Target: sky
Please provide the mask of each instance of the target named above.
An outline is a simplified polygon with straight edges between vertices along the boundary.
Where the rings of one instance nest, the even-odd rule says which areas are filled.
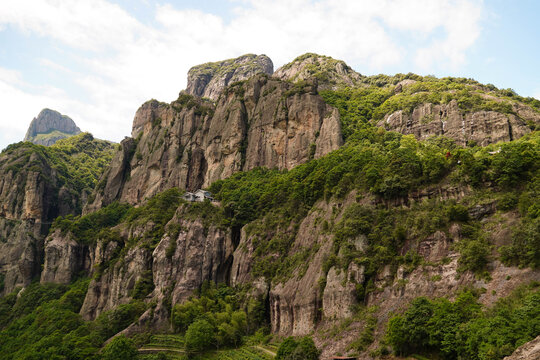
[[[512,88],[521,95],[540,98],[540,1],[530,0],[200,0],[169,1],[132,0],[0,0],[0,149],[23,139],[30,122],[43,108],[51,108],[71,117],[83,131],[89,131],[99,138],[117,142],[130,135],[133,116],[140,105],[151,98],[171,102],[185,86],[189,67],[202,63],[236,57],[247,53],[266,54],[273,60],[275,69],[307,51],[342,59],[354,69],[364,75],[405,73],[412,72],[424,75],[468,77],[503,88]]]

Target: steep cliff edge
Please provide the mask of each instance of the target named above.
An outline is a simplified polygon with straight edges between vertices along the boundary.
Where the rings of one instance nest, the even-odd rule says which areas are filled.
[[[215,105],[182,92],[172,104],[161,103],[154,100],[143,104],[136,114],[133,124],[132,139],[124,140],[120,151],[115,156],[109,170],[101,180],[95,193],[95,201],[87,206],[87,212],[117,200],[135,204],[161,191],[174,187],[192,190],[208,186],[214,181],[225,178],[239,171],[244,171],[259,167],[290,169],[313,158],[318,158],[340,147],[343,143],[338,111],[326,104],[318,94],[316,85],[297,87],[289,83],[273,79],[261,74],[246,81],[226,88]]]
[[[270,58],[265,55],[246,54],[237,58],[203,64],[192,67],[188,73],[188,81],[186,91],[189,94],[200,97],[208,98],[215,101],[219,96],[225,87],[235,82],[246,80],[259,73],[270,75],[273,73],[273,64]]]
[[[35,144],[48,146],[52,145],[61,139],[81,133],[81,131],[70,117],[61,114],[55,110],[47,109],[43,109],[32,121],[25,136],[24,141],[29,141]]]

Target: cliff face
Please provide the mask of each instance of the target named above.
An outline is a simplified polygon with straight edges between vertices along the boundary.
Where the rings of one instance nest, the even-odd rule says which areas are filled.
[[[269,75],[273,74],[273,64],[270,58],[265,55],[260,55],[248,54],[237,58],[216,62],[202,64],[191,68],[188,73],[188,80],[186,92],[195,96],[217,100],[224,88],[235,82],[246,80],[259,73],[263,73]]]
[[[404,134],[413,134],[417,138],[422,140],[434,136],[445,136],[455,140],[457,144],[464,146],[468,143],[473,142],[479,145],[483,146],[502,141],[510,141],[517,139],[531,131],[527,123],[540,124],[540,114],[532,111],[529,107],[517,103],[513,104],[513,114],[507,114],[494,111],[481,111],[464,113],[458,106],[457,101],[453,100],[447,104],[436,105],[429,103],[419,105],[409,114],[401,110],[386,115],[383,121],[379,122],[377,126],[383,126],[388,130],[400,132]]]
[[[312,158],[318,158],[343,145],[338,111],[326,104],[318,94],[316,85],[297,90],[291,83],[270,79],[265,75],[258,75],[243,83],[226,90],[215,105],[182,93],[177,101],[168,104],[151,101],[142,105],[135,115],[131,139],[122,141],[122,149],[115,156],[109,170],[96,191],[94,203],[89,205],[86,211],[99,208],[115,200],[135,204],[165,189],[176,187],[193,190],[229,176],[235,172],[249,170],[259,166],[282,169],[290,169]]]
[[[39,274],[42,260],[43,246],[43,240],[52,221],[56,216],[73,212],[76,207],[76,198],[61,185],[56,172],[40,154],[24,147],[19,148],[0,155],[0,261],[0,273],[5,277],[3,293],[8,293],[18,286],[26,286]]]
[[[29,141],[35,144],[48,146],[52,145],[57,141],[64,138],[81,133],[80,129],[76,125],[72,119],[65,115],[63,115],[56,111],[48,109],[43,109],[36,118],[33,119],[25,136],[24,141]]]
[[[151,319],[154,329],[168,330],[171,304],[179,303],[185,300],[201,287],[204,281],[228,282],[232,256],[235,247],[230,230],[217,225],[204,223],[200,220],[186,215],[186,205],[181,205],[166,226],[169,230],[152,246],[144,245],[156,240],[149,235],[155,224],[123,222],[112,230],[117,235],[114,239],[106,238],[99,238],[92,244],[77,243],[69,232],[63,233],[58,230],[48,236],[45,242],[45,259],[41,282],[51,282],[67,284],[82,272],[93,277],[81,310],[83,317],[90,320],[95,319],[100,313],[130,301],[133,297],[156,300],[157,306]],[[145,292],[134,295],[139,283],[144,280],[153,285]]]

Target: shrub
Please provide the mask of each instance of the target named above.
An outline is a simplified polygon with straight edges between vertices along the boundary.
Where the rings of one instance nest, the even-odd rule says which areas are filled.
[[[186,332],[185,339],[185,347],[188,352],[192,353],[201,352],[210,349],[211,345],[215,342],[215,329],[208,321],[204,320],[197,320],[189,326]]]
[[[135,284],[131,296],[135,299],[144,299],[148,294],[152,292],[154,288],[153,277],[152,271],[149,270],[142,273],[139,279]]]
[[[447,211],[447,215],[450,221],[458,221],[465,222],[469,220],[469,216],[467,208],[460,204],[453,204],[448,207]]]
[[[464,238],[458,245],[460,253],[460,257],[458,261],[459,265],[459,271],[464,271],[469,270],[474,272],[479,273],[484,270],[489,260],[490,247],[488,243],[484,240],[480,239],[469,240]]]
[[[500,248],[501,258],[504,263],[508,265],[515,264],[513,265],[529,266],[533,268],[540,268],[540,217],[532,219],[530,218],[523,218],[518,226],[513,230],[512,237],[512,244],[509,246],[504,246]]]
[[[315,345],[311,337],[307,336],[297,341],[293,337],[289,337],[284,340],[280,345],[277,351],[275,359],[278,360],[315,360],[319,359],[320,352]]]
[[[115,338],[108,344],[104,347],[102,353],[102,360],[131,360],[136,358],[138,354],[137,350],[132,340],[129,339],[123,335],[120,335]]]

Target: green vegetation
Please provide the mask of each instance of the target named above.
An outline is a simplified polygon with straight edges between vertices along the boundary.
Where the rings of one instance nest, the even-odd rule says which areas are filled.
[[[52,225],[51,230],[59,229],[65,234],[68,230],[72,234],[75,240],[81,243],[90,244],[97,242],[98,239],[105,239],[111,236],[110,228],[120,223],[126,216],[132,207],[126,204],[122,204],[115,202],[107,206],[102,208],[95,212],[82,216],[78,216],[68,215],[64,217],[60,217],[56,218]]]
[[[106,263],[95,265],[94,278],[123,258],[129,248],[139,246],[151,252],[166,234],[173,239],[186,230],[181,220],[200,220],[207,235],[209,227],[229,228],[233,235],[244,229],[253,245],[252,275],[274,285],[305,274],[313,258],[324,244],[293,246],[303,219],[309,214],[318,217],[319,206],[335,206],[314,221],[313,227],[332,242],[329,255],[322,261],[321,292],[325,289],[328,271],[346,272],[352,263],[363,269],[363,281],[355,285],[358,302],[385,284],[377,277],[386,265],[394,274],[399,267],[407,274],[419,266],[432,265],[419,252],[420,244],[439,232],[449,237],[452,231],[458,231],[460,241],[449,246],[459,252],[458,272],[470,271],[489,280],[488,263],[499,256],[506,265],[540,267],[540,136],[537,131],[509,143],[461,148],[447,138],[432,138],[423,142],[373,126],[386,114],[400,109],[409,113],[420,103],[445,104],[455,100],[462,112],[490,110],[513,114],[513,101],[523,101],[540,112],[540,102],[520,98],[512,91],[481,85],[470,79],[437,78],[398,74],[394,76],[359,77],[359,87],[320,91],[325,101],[339,109],[346,145],[322,158],[313,159],[315,147],[310,145],[310,161],[289,171],[258,168],[213,183],[209,189],[222,204],[184,202],[181,190],[173,188],[147,199],[138,207],[115,202],[88,215],[57,217],[51,229],[62,231],[80,244],[118,243]],[[131,340],[119,335],[99,352],[109,339],[157,304],[143,302],[154,289],[152,270],[141,272],[129,295],[133,301],[101,314],[95,321],[85,322],[79,313],[90,280],[81,278],[71,285],[31,284],[18,297],[16,291],[0,299],[0,359],[94,359],[131,358],[268,359],[268,355],[249,345],[249,337],[263,339],[268,327],[267,299],[250,297],[250,289],[205,283],[201,290],[184,303],[172,304],[172,285],[162,293],[175,334],[157,335],[144,334]],[[399,355],[418,354],[446,359],[499,359],[539,333],[540,294],[535,283],[498,302],[492,309],[485,309],[471,291],[462,292],[455,300],[417,298],[403,314],[394,316],[389,322],[387,341]],[[22,171],[39,171],[45,176],[45,164],[58,172],[61,184],[74,193],[89,192],[112,157],[112,144],[93,139],[89,133],[63,140],[49,148],[22,142],[4,150],[0,165],[15,174]],[[518,217],[509,244],[496,249],[490,238],[488,226],[471,211],[484,200],[493,201],[497,216]],[[277,350],[277,359],[317,359],[320,354],[310,337],[286,339]],[[377,319],[374,313],[365,314],[363,328],[348,350],[365,351],[374,340]],[[211,103],[182,93],[172,105],[175,110],[188,109],[203,117],[212,113]],[[458,201],[420,195],[444,186],[465,188],[469,194]],[[321,62],[305,69],[321,81],[328,81],[338,61],[327,57]],[[160,347],[168,351],[153,355],[137,355],[135,346]],[[284,96],[308,91],[309,81],[297,81]],[[169,260],[180,250],[173,240],[164,252]],[[243,82],[231,84],[227,90],[243,97]],[[206,64],[193,70],[202,74],[216,71],[215,64]],[[405,79],[417,81],[396,92],[395,84]],[[160,129],[163,120],[155,117],[152,126]],[[433,275],[431,281],[441,281],[441,275]],[[407,279],[396,284],[405,288]],[[306,53],[299,61],[315,55]],[[0,291],[5,278],[0,274]],[[422,200],[408,202],[417,195]],[[347,206],[340,203],[347,197]]]
[[[140,225],[145,224],[152,224],[142,236],[143,245],[153,249],[164,235],[166,225],[172,218],[181,204],[186,204],[185,214],[186,218],[200,217],[208,227],[210,223],[219,222],[219,212],[210,204],[205,203],[187,204],[182,198],[182,194],[178,188],[172,188],[154,196],[142,205],[136,208],[129,205],[115,202],[96,211],[83,216],[74,216],[70,215],[56,218],[50,230],[60,229],[64,233],[69,231],[77,242],[91,244],[99,240],[121,240],[113,228],[119,224],[123,223]],[[168,229],[171,233],[174,229]]]
[[[283,341],[278,349],[275,359],[278,360],[318,360],[319,358],[320,352],[315,345],[313,341],[310,337],[304,337],[298,340],[297,340],[292,337],[288,337]]]
[[[536,176],[535,181],[530,183],[526,191],[522,193],[517,204],[522,216],[519,223],[514,229],[512,236],[512,245],[505,246],[500,249],[502,261],[509,265],[517,265],[526,267],[529,266],[536,269],[540,267],[540,177]]]
[[[341,118],[343,135],[346,140],[350,138],[359,139],[362,134],[357,132],[368,125],[383,119],[385,115],[401,110],[410,114],[414,108],[424,103],[445,104],[455,100],[462,113],[481,111],[494,111],[507,114],[515,114],[512,103],[516,101],[522,102],[530,106],[535,111],[540,112],[540,101],[533,98],[526,98],[520,97],[512,91],[504,90],[499,90],[493,86],[485,86],[471,79],[447,77],[439,79],[431,76],[423,77],[411,73],[392,76],[380,75],[362,78],[361,82],[365,85],[353,88],[343,87],[337,90],[324,90],[319,92],[326,102],[339,109]],[[395,85],[402,80],[412,80],[415,82],[403,87],[401,92],[395,94]],[[424,120],[429,122],[429,118]]]
[[[208,75],[212,76],[219,75],[224,75],[233,72],[240,67],[245,67],[247,63],[243,62],[236,62],[237,58],[232,58],[217,62],[210,62],[198,65],[191,68],[189,72],[188,76],[194,76],[196,75],[201,76]],[[254,54],[246,54],[241,57],[253,60],[258,56]],[[253,62],[250,66],[254,67],[257,65]]]
[[[82,279],[68,286],[51,284],[42,285],[37,283],[31,285],[25,289],[18,299],[16,291],[0,300],[0,359],[79,359],[83,360],[101,359],[98,352],[104,341],[116,334],[137,319],[147,309],[144,304],[136,301],[120,306],[113,310],[102,313],[94,322],[85,322],[79,314],[90,280]],[[104,354],[115,352],[121,348],[124,354],[129,354],[131,341],[120,338],[108,346]]]
[[[48,133],[42,133],[36,134],[32,139],[31,137],[30,141],[39,141],[53,139],[61,139],[70,137],[74,135],[74,134],[64,132],[57,130],[53,130]]]
[[[209,115],[212,116],[214,112],[214,109],[211,102],[209,100],[197,98],[183,91],[179,95],[178,99],[174,101],[171,105],[176,111],[180,111],[182,108],[186,108],[189,110],[194,109],[195,115],[205,116]]]
[[[432,210],[412,207],[409,216],[396,208],[387,208],[383,202],[403,197],[415,190],[446,179],[457,184],[471,185],[479,189],[487,183],[497,184],[496,192],[525,187],[533,179],[538,178],[540,159],[540,136],[535,132],[516,141],[496,146],[502,150],[492,155],[495,145],[484,148],[458,148],[451,142],[441,138],[419,143],[411,136],[405,136],[367,127],[360,131],[362,140],[350,140],[348,144],[324,157],[299,166],[289,171],[260,169],[234,174],[230,178],[213,183],[210,189],[221,202],[224,209],[225,223],[230,226],[241,226],[250,223],[246,230],[252,235],[255,252],[254,274],[272,279],[276,276],[286,278],[299,263],[304,263],[309,256],[308,252],[298,254],[295,259],[289,251],[300,222],[319,199],[342,198],[352,190],[371,195],[382,200],[380,208],[367,208],[346,212],[342,224],[336,227],[334,251],[338,253],[343,239],[363,234],[373,239],[365,256],[355,257],[361,262],[367,262],[367,272],[374,274],[382,264],[395,263],[400,248],[406,238],[413,238],[420,233],[424,237],[446,226],[451,222],[464,222],[466,240],[459,246],[464,258],[460,261],[461,269],[481,272],[488,259],[489,247],[479,231],[469,224],[468,211],[462,204],[427,204]],[[516,242],[525,241],[529,247],[529,259],[534,259],[534,249],[539,249],[537,233],[531,228],[529,237],[520,233],[514,237]],[[395,233],[397,224],[408,224],[408,234]],[[508,250],[507,260],[521,258]],[[353,219],[365,211],[367,220]],[[516,246],[514,251],[524,251],[522,246]],[[530,204],[531,210],[535,214],[536,205]],[[431,219],[423,218],[423,211],[432,212],[425,215]],[[344,227],[351,216],[352,225]]]
[[[113,156],[114,146],[111,142],[94,139],[92,135],[87,132],[61,140],[49,147],[33,144],[29,142],[22,142],[10,145],[2,151],[2,157],[12,159],[5,170],[17,173],[23,169],[40,172],[47,180],[48,178],[44,168],[49,167],[56,170],[60,182],[59,186],[65,185],[71,191],[78,196],[85,191],[89,193],[95,186],[104,169],[110,162]]]
[[[491,309],[484,309],[471,292],[461,292],[453,303],[445,298],[431,300],[422,297],[415,299],[404,314],[395,316],[389,320],[387,337],[389,343],[398,355],[406,355],[417,353],[428,355],[433,354],[445,359],[500,359],[512,353],[514,349],[536,337],[540,328],[540,292],[538,282],[517,289],[510,297],[500,299]]]
[[[243,337],[253,332],[264,324],[264,307],[260,301],[253,298],[245,300],[245,294],[223,285],[217,287],[212,283],[207,282],[203,286],[201,294],[182,304],[176,304],[172,309],[171,322],[176,332],[185,333],[185,350],[190,353],[198,353],[213,348],[219,348],[232,346],[237,347],[242,343]]]
[[[122,335],[120,335],[112,340],[112,341],[103,348],[102,355],[102,360],[131,360],[136,358],[138,354],[137,350],[132,340],[129,339]]]
[[[349,85],[341,78],[345,77],[338,72],[338,67],[354,74],[354,72],[344,61],[333,59],[332,57],[320,55],[313,53],[306,53],[296,58],[291,62],[283,66],[282,69],[286,70],[290,68],[295,64],[299,64],[303,62],[308,62],[302,68],[302,70],[289,81],[296,82],[301,78],[305,79],[309,77],[317,79],[321,83],[328,83],[334,85]],[[362,78],[362,76],[358,74],[358,80]]]

